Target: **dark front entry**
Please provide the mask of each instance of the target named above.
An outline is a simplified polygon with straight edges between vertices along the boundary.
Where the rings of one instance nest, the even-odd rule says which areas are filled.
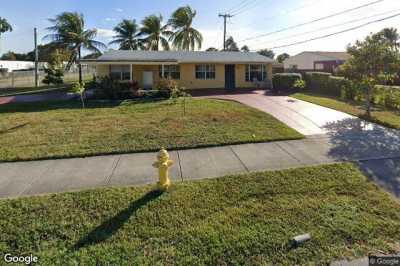
[[[235,65],[225,65],[225,89],[235,89]]]

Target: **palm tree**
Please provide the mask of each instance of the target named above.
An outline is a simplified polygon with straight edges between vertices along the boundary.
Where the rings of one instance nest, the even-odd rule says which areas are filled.
[[[13,30],[12,27],[5,18],[1,18],[0,16],[0,37],[1,35],[1,34],[7,32],[7,31],[11,32]]]
[[[238,52],[239,50],[239,49],[236,42],[234,40],[232,36],[230,36],[225,42],[225,50],[223,51],[231,51]]]
[[[5,18],[1,18],[0,16],[0,36],[1,38],[1,34],[7,32],[7,31],[11,32],[13,30],[12,27]],[[0,49],[1,51],[1,46]]]
[[[138,32],[138,25],[137,25],[135,20],[129,20],[125,19],[120,23],[112,30],[117,33],[113,38],[115,39],[108,44],[118,44],[120,50],[136,50],[141,49],[143,48],[143,44],[141,40],[137,38]]]
[[[168,22],[174,31],[170,38],[170,40],[177,49],[188,50],[195,50],[196,44],[199,50],[200,49],[203,41],[203,37],[199,31],[192,27],[193,20],[196,15],[196,11],[189,6],[185,6],[177,9],[172,15]]]
[[[398,33],[396,28],[386,28],[384,29],[378,33],[381,37],[385,39],[390,45],[392,47],[395,49],[397,49],[400,45],[399,41],[400,37],[399,33]]]
[[[159,16],[155,15],[151,15],[144,18],[142,22],[142,26],[140,30],[139,36],[144,36],[143,41],[147,50],[151,50],[158,51],[160,46],[161,45],[164,50],[169,50],[169,45],[167,37],[171,36],[172,32],[168,30],[168,25],[162,25],[163,16],[159,15]]]
[[[250,50],[248,46],[246,45],[244,45],[240,50],[243,52],[250,52]]]
[[[48,20],[55,25],[51,26],[46,29],[54,33],[44,36],[45,39],[50,39],[52,44],[57,47],[70,51],[71,55],[66,69],[69,69],[73,63],[78,61],[79,73],[79,83],[82,83],[82,68],[80,64],[82,48],[86,49],[93,52],[100,52],[100,49],[105,49],[106,45],[93,39],[97,36],[97,29],[85,29],[84,16],[75,12],[64,12],[54,17],[56,18]]]

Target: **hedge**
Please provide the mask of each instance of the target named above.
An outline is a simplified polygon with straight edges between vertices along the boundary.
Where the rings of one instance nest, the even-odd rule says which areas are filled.
[[[389,86],[379,85],[374,88],[373,96],[373,100],[374,104],[380,105],[384,106],[388,108],[400,110],[400,86]]]
[[[305,77],[306,85],[307,89],[314,93],[338,97],[347,100],[364,101],[366,91],[359,85],[349,80],[342,77],[331,76],[329,73],[317,72],[306,72]],[[379,85],[374,88],[372,100],[373,104],[383,106],[392,109],[400,110],[400,86],[393,86]]]
[[[276,73],[278,74],[274,74],[272,79],[274,92],[275,91],[285,91],[290,90],[294,88],[294,85],[297,80],[302,80],[302,75],[298,73]]]

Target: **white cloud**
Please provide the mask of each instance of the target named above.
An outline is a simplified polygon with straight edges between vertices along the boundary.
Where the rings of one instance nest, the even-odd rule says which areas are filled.
[[[97,35],[98,37],[107,39],[111,38],[116,34],[112,31],[114,30],[99,28],[97,28]]]
[[[122,13],[124,10],[121,8],[114,8],[113,10],[117,12]]]
[[[105,21],[110,22],[115,22],[116,20],[116,18],[112,18],[109,17],[105,18]]]

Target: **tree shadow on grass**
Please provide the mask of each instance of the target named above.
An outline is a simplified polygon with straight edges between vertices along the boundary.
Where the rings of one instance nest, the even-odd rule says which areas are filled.
[[[28,125],[29,124],[31,123],[24,123],[16,126],[14,126],[12,127],[4,130],[0,130],[0,135],[8,133],[12,131],[14,131],[24,127]]]
[[[400,130],[391,129],[356,118],[351,118],[328,124],[324,127],[329,131],[330,143],[331,147],[328,153],[329,156],[338,160],[346,160],[355,161],[362,160],[357,163],[363,172],[373,181],[399,198],[400,196]]]
[[[116,215],[105,221],[97,227],[84,237],[79,240],[73,247],[74,250],[78,250],[81,248],[97,244],[105,241],[111,237],[127,222],[129,218],[133,215],[141,208],[145,206],[150,202],[156,199],[161,196],[164,192],[155,190],[147,193],[143,196],[137,200],[131,203],[129,207],[121,211]]]

